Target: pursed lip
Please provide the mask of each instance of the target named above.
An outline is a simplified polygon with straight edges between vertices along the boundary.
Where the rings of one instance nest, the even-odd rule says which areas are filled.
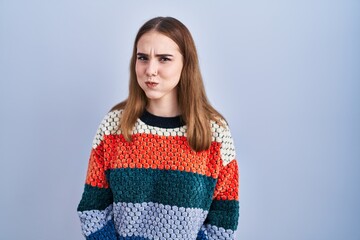
[[[149,87],[154,87],[158,85],[158,83],[157,82],[147,81],[144,83]]]

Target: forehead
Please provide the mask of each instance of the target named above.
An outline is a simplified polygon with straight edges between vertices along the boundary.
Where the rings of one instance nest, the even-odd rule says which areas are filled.
[[[177,44],[170,38],[166,36],[165,35],[155,31],[151,31],[142,35],[139,40],[137,44],[137,51],[140,52],[147,53],[151,52],[160,53],[172,53],[179,52],[179,48]]]

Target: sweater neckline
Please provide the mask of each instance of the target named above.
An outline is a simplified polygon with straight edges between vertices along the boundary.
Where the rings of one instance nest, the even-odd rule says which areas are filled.
[[[172,117],[167,117],[157,116],[152,114],[145,109],[143,113],[140,117],[140,120],[146,124],[152,126],[162,128],[175,128],[180,127],[185,125],[180,115]]]

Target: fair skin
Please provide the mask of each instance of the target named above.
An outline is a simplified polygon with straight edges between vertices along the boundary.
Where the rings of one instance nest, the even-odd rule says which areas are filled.
[[[181,114],[177,98],[177,86],[179,82],[183,65],[183,58],[176,43],[168,37],[155,31],[151,31],[141,36],[137,44],[137,58],[135,68],[138,83],[145,93],[148,99],[148,103],[147,110],[151,113],[158,116],[169,117],[177,116]]]

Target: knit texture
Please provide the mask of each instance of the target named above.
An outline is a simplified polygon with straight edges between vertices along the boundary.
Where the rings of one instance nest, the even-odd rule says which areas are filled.
[[[221,125],[211,121],[212,143],[208,150],[197,152],[193,151],[188,144],[186,137],[186,126],[182,122],[180,117],[167,118],[155,116],[145,111],[143,115],[138,119],[133,129],[131,142],[126,141],[117,126],[122,114],[122,110],[115,110],[108,113],[101,122],[94,138],[90,155],[84,191],[77,209],[81,224],[83,235],[90,240],[103,240],[136,239],[140,240],[155,239],[182,239],[203,240],[210,239],[234,239],[234,232],[237,227],[239,215],[239,173],[235,153],[234,144],[228,127],[225,122]]]

